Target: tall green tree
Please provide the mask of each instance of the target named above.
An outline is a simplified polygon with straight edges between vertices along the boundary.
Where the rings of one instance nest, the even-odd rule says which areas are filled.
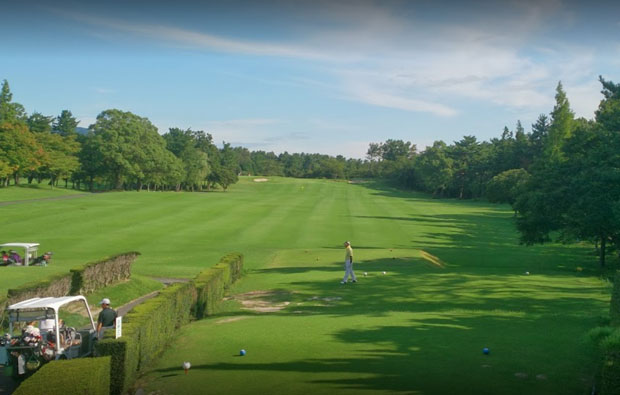
[[[205,142],[201,141],[203,137],[203,132],[199,131],[192,131],[191,129],[183,130],[176,128],[171,128],[163,137],[166,142],[167,148],[181,161],[183,170],[183,176],[181,179],[181,183],[184,188],[193,191],[197,188],[201,188],[205,181],[210,171],[208,156],[201,145]]]
[[[441,197],[445,196],[446,191],[452,179],[454,171],[453,168],[453,161],[448,154],[447,145],[442,141],[435,141],[431,147],[428,147],[418,156],[416,168],[418,171],[421,187],[427,192],[432,193],[434,197]]]
[[[53,125],[53,131],[59,134],[64,137],[73,136],[77,136],[77,127],[79,123],[69,110],[63,110],[59,116],[54,120]]]
[[[608,125],[617,125],[620,118],[620,97],[613,92],[618,86],[601,79],[603,84],[604,96],[597,112],[597,123],[580,119],[571,121],[571,135],[563,140],[557,153],[548,157],[533,168],[532,176],[527,186],[527,191],[518,197],[515,204],[517,212],[517,227],[521,234],[521,241],[527,244],[542,243],[551,240],[553,235],[563,242],[572,242],[576,240],[590,241],[598,245],[600,266],[605,266],[607,251],[610,245],[617,247],[620,240],[620,133],[608,129]]]
[[[80,149],[80,145],[73,135],[65,137],[55,133],[44,132],[35,134],[36,139],[39,143],[45,152],[45,155],[38,172],[39,177],[49,177],[50,181],[50,185],[55,186],[60,179],[65,179],[65,186],[73,173],[78,170],[80,163],[77,155]]]
[[[560,81],[558,83],[555,97],[556,103],[551,114],[551,119],[545,149],[547,156],[554,160],[562,159],[562,148],[566,140],[571,137],[574,125],[574,114],[570,107],[566,94]]]
[[[41,162],[45,154],[45,152],[33,134],[25,124],[6,121],[0,123],[0,149],[3,152],[2,159],[10,168],[11,175],[16,185],[20,183],[20,179],[27,171],[35,171],[41,166]]]
[[[99,114],[95,123],[90,126],[90,131],[94,136],[94,142],[97,152],[96,157],[101,159],[100,167],[114,188],[119,189],[133,182],[139,191],[147,180],[146,176],[153,162],[159,159],[157,155],[165,149],[165,141],[158,133],[156,127],[146,118],[140,117],[130,112],[125,112],[115,109],[109,109]]]
[[[456,142],[454,146],[448,151],[453,160],[454,185],[457,190],[457,195],[459,199],[471,197],[472,193],[472,187],[475,183],[477,176],[472,165],[479,159],[480,145],[475,136],[464,136],[460,141]]]
[[[21,104],[12,102],[13,96],[10,89],[8,81],[4,79],[2,85],[0,92],[0,123],[5,122],[25,122],[27,118],[26,112],[24,108]]]
[[[34,112],[27,118],[27,123],[31,131],[35,133],[51,133],[52,127],[53,117],[49,116],[45,116],[38,112]]]

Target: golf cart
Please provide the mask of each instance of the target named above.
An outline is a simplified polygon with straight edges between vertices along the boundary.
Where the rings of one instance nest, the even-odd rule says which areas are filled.
[[[8,252],[5,256],[3,255],[3,259],[0,265],[7,266],[31,266],[35,265],[46,266],[51,256],[51,252],[47,252],[39,258],[37,255],[39,243],[15,243],[8,243],[0,244],[0,250],[4,252]],[[14,249],[18,249],[24,253],[22,254]]]
[[[0,364],[5,364],[5,375],[10,375],[16,378],[21,378],[35,371],[43,364],[52,360],[78,358],[92,355],[97,337],[95,324],[85,296],[67,296],[65,297],[55,297],[33,298],[11,305],[6,310],[9,321],[9,332],[0,339]],[[65,319],[76,326],[71,327],[65,326],[63,319],[59,319],[59,314]]]

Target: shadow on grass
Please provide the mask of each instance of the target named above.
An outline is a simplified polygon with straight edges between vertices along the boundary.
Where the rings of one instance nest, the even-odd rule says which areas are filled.
[[[559,278],[556,283],[542,276],[474,275],[430,267],[420,258],[366,260],[357,267],[359,283],[342,286],[331,280],[291,280],[290,285],[296,291],[285,294],[295,302],[282,311],[265,314],[283,316],[322,315],[356,321],[356,316],[385,319],[386,323],[371,327],[342,329],[331,334],[332,339],[351,348],[350,358],[319,358],[278,362],[254,362],[249,358],[236,361],[197,365],[191,369],[218,371],[259,371],[273,373],[270,377],[277,384],[278,372],[307,373],[307,383],[318,385],[323,390],[357,390],[439,394],[455,393],[455,382],[461,394],[533,393],[538,394],[563,393],[579,393],[589,385],[591,378],[589,348],[576,340],[590,328],[598,310],[594,306],[602,307],[604,302],[592,300],[592,287],[576,288]],[[335,271],[329,265],[318,268],[272,268],[260,270],[261,275],[284,274],[303,274],[307,271]],[[395,313],[412,313],[397,323],[389,321]],[[574,368],[558,367],[557,360],[573,360]],[[488,346],[500,357],[482,355],[482,348]],[[283,293],[274,291],[273,302],[282,302]],[[514,376],[519,372],[529,373],[530,381]],[[176,371],[177,367],[155,370],[161,374]],[[539,373],[549,378],[544,380],[533,379]],[[579,345],[579,349],[565,348],[566,344]],[[368,277],[361,277],[362,270],[369,273]],[[331,376],[315,373],[337,373]]]

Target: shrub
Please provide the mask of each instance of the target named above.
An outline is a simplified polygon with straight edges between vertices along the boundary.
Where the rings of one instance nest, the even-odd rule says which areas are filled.
[[[236,253],[232,253],[223,257],[217,265],[202,272],[197,275],[193,282],[196,289],[196,302],[193,308],[193,314],[195,318],[200,319],[213,314],[217,311],[218,302],[222,299],[227,288],[242,275],[243,259],[243,255]]]
[[[28,395],[45,393],[47,395],[106,395],[109,393],[110,381],[110,357],[103,358],[84,358],[62,361],[53,361],[45,365],[20,385],[14,393],[16,395]]]
[[[134,261],[140,254],[139,252],[128,252],[110,257],[94,262],[88,263],[79,268],[71,269],[72,277],[72,281],[70,293],[74,295],[90,293],[100,288],[102,288],[119,281],[128,279],[131,274],[131,266]]]
[[[48,277],[46,279],[31,283],[24,284],[16,288],[8,290],[7,296],[9,305],[25,300],[43,295],[51,297],[60,297],[68,295],[71,288],[71,274],[57,274]]]
[[[110,355],[112,359],[110,394],[120,394],[128,390],[134,381],[138,372],[144,369],[161,354],[180,326],[190,321],[191,317],[201,318],[215,310],[216,303],[220,301],[226,288],[242,275],[243,256],[239,254],[229,254],[221,259],[218,264],[202,272],[191,282],[174,284],[164,290],[157,296],[137,306],[123,318],[123,336],[119,339],[114,339],[110,330],[96,347],[97,355]]]
[[[138,369],[140,370],[149,365],[152,360],[163,350],[178,328],[190,321],[190,313],[195,297],[195,290],[191,283],[178,283],[170,286],[164,290],[156,297],[137,306],[123,318],[125,324],[136,331],[139,350],[139,358]]]
[[[126,391],[133,382],[138,372],[139,350],[139,344],[136,331],[132,331],[131,326],[123,324],[123,335],[120,339],[109,338],[105,338],[97,343],[95,353],[100,356],[109,356],[111,367],[110,374],[109,393],[113,395],[119,395]],[[108,331],[108,336],[111,336],[112,331]]]

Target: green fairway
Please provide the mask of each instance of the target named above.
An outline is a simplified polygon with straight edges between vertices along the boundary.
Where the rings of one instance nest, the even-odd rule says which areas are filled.
[[[528,248],[518,245],[509,207],[473,202],[432,200],[426,196],[402,192],[371,183],[353,184],[321,180],[272,179],[260,183],[244,178],[227,192],[190,193],[128,192],[97,194],[63,200],[32,201],[0,207],[4,220],[14,224],[2,234],[9,241],[38,242],[55,252],[53,264],[46,268],[7,267],[0,281],[2,289],[108,255],[129,251],[141,251],[133,271],[141,277],[191,277],[232,250],[245,254],[246,275],[233,288],[219,315],[187,325],[158,362],[140,381],[141,386],[160,394],[197,393],[227,394],[372,393],[580,394],[589,392],[594,370],[590,346],[583,336],[608,313],[609,286],[595,274],[596,260],[587,247],[550,245]],[[352,240],[358,284],[339,285],[343,274],[344,240]],[[180,365],[189,360],[193,367],[186,377]],[[240,349],[247,349],[247,356],[237,356]],[[490,355],[483,355],[482,348],[489,347]]]

